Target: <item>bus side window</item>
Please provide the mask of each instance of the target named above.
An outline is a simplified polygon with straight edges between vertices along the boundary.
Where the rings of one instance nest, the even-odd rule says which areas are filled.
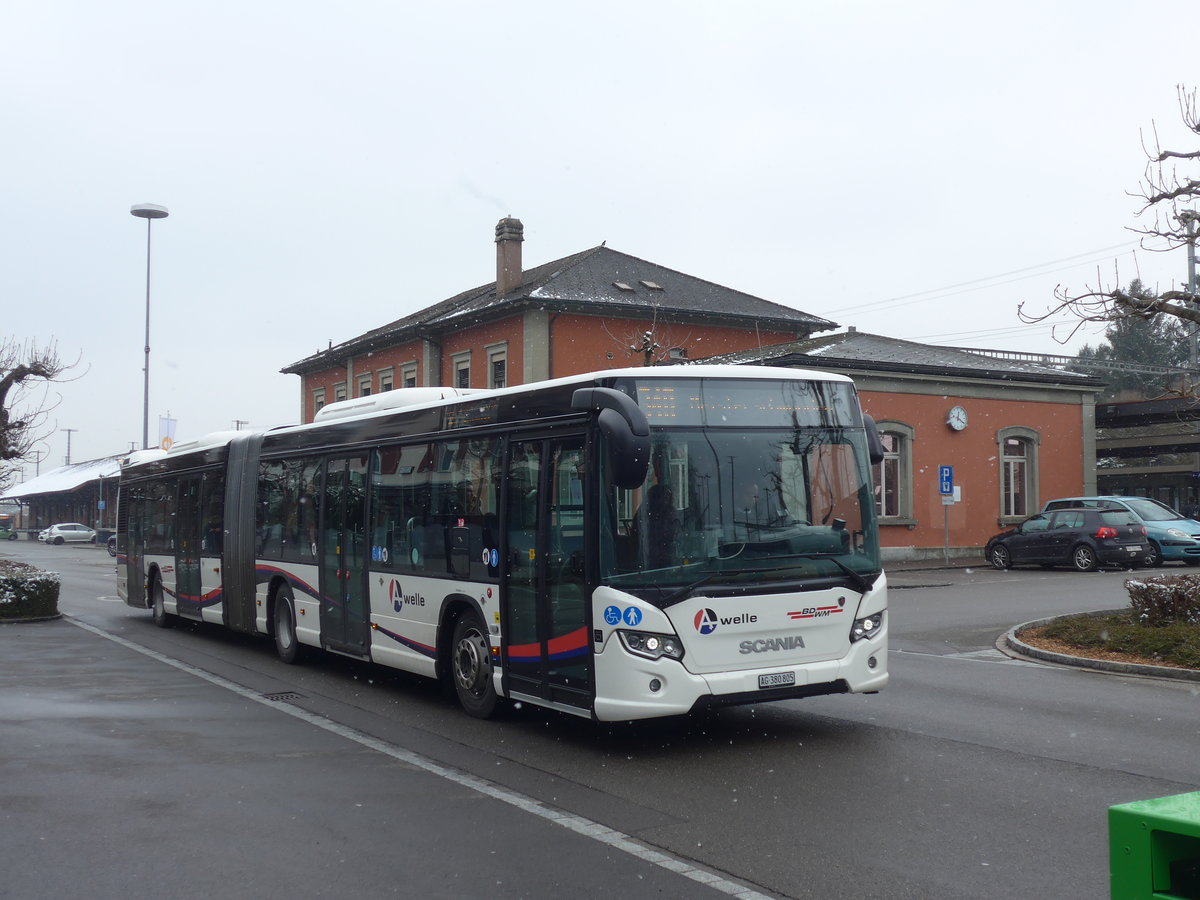
[[[280,522],[283,516],[284,494],[284,462],[276,460],[263,460],[259,466],[256,505],[256,541],[255,552],[258,557],[279,558],[281,550]]]
[[[458,561],[452,556],[450,563],[456,574],[478,581],[494,579],[498,573],[498,498],[500,486],[498,479],[502,470],[500,440],[494,438],[459,442],[452,464],[451,480],[455,487],[455,501],[460,512],[450,527],[466,529],[456,533],[464,547],[457,549]]]
[[[426,527],[428,523],[428,470],[430,458],[430,444],[423,443],[403,446],[388,446],[377,451],[377,461],[371,483],[373,516],[371,526],[372,550],[372,566],[379,568],[394,569],[402,572],[423,573],[426,569]]]
[[[203,528],[202,547],[205,553],[212,555],[220,555],[223,547],[224,523],[224,495],[225,477],[223,471],[212,471],[203,473],[201,487],[201,507],[203,515]]]
[[[151,488],[152,492],[148,505],[149,519],[149,533],[147,537],[147,552],[162,554],[174,552],[174,538],[173,521],[176,484],[174,479],[164,479],[153,484]]]

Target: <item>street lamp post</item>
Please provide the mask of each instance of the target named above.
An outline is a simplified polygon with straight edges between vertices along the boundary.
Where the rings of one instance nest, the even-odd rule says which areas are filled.
[[[151,250],[151,223],[153,219],[165,218],[169,214],[166,207],[154,204],[144,203],[132,205],[130,212],[133,216],[146,219],[147,223],[146,286],[145,315],[144,378],[143,443],[143,449],[149,449],[149,372],[150,350],[150,272]]]
[[[1188,289],[1191,304],[1195,307],[1197,303],[1196,295],[1198,287],[1196,275],[1196,246],[1197,234],[1196,227],[1200,214],[1193,210],[1184,210],[1177,217],[1178,221],[1187,229],[1187,237]],[[1197,337],[1196,328],[1192,327],[1189,337],[1189,368],[1196,369],[1198,362]]]
[[[67,447],[65,460],[65,464],[69,466],[71,463],[71,437],[74,432],[78,431],[78,429],[72,428],[59,429],[60,431],[67,433]]]

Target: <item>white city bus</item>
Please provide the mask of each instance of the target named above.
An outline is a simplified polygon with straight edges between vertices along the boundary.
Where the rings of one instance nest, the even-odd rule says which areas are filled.
[[[177,617],[219,623],[237,631],[270,636],[287,663],[317,648],[452,682],[466,712],[486,718],[502,697],[610,722],[686,713],[699,707],[881,689],[887,682],[887,586],[881,567],[870,466],[883,455],[873,422],[862,414],[853,382],[839,375],[757,367],[695,365],[613,370],[500,390],[404,389],[327,406],[312,424],[215,435],[163,451],[135,453],[122,470],[118,528],[119,587],[128,605],[152,610],[154,622],[167,627]]]

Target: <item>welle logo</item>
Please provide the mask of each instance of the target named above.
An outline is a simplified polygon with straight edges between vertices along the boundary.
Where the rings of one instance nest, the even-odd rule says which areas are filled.
[[[718,624],[718,618],[713,610],[705,608],[698,611],[695,617],[694,624],[696,629],[700,634],[705,635],[713,633],[716,629]]]
[[[405,594],[399,582],[395,579],[391,579],[388,588],[390,604],[395,612],[400,612],[405,604],[422,607],[426,605],[426,601],[424,597],[417,592],[409,594]]]
[[[745,613],[734,616],[719,617],[713,609],[705,608],[698,611],[694,619],[694,628],[702,635],[707,635],[713,633],[719,625],[732,625],[749,624],[757,622],[757,615]]]

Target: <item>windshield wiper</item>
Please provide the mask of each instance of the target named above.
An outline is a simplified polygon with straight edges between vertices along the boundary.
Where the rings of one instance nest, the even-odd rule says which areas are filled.
[[[832,562],[844,572],[859,591],[860,593],[865,594],[871,587],[871,583],[862,574],[846,565],[834,556],[815,554],[797,554],[797,556],[808,559],[823,559]]]
[[[871,583],[862,574],[848,566],[834,556],[826,554],[814,553],[796,553],[774,558],[778,559],[791,558],[795,559],[826,560],[830,561],[843,571],[860,593],[865,594],[871,587]],[[780,571],[780,569],[758,571]]]
[[[675,590],[660,599],[661,606],[666,607],[688,596],[696,589],[711,583],[722,576],[750,576],[762,574],[772,574],[794,570],[795,566],[780,566],[771,568],[753,569],[742,569],[734,571],[719,570],[711,572],[699,579]],[[791,554],[787,558],[819,560],[829,560],[841,569],[860,593],[864,594],[871,588],[871,583],[861,574],[834,557],[817,554]]]
[[[720,570],[709,573],[703,577],[672,592],[664,597],[660,598],[660,602],[663,607],[669,606],[681,599],[689,595],[696,589],[712,582],[719,576],[730,574]]]

